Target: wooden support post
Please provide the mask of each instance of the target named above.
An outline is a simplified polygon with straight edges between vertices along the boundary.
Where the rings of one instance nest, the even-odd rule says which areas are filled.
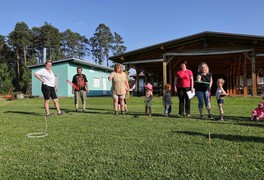
[[[227,74],[227,83],[226,81],[227,87],[227,94],[231,94],[230,89],[231,89],[230,86],[230,75],[229,77],[230,73],[230,69],[228,67]]]
[[[232,82],[233,86],[232,84],[233,88],[233,95],[236,95],[237,94],[236,89],[236,62],[234,62],[233,67],[233,71],[232,75],[233,83]]]
[[[163,88],[166,83],[167,85],[167,64],[165,60],[163,63],[163,84],[162,86]]]
[[[145,75],[144,82],[145,86],[148,82],[148,72],[145,71],[144,74]]]
[[[138,97],[140,92],[139,89],[139,76],[140,72],[139,68],[136,68],[136,89],[137,95]]]
[[[173,83],[172,85],[173,82],[173,77],[172,70],[171,66],[172,67],[170,62],[169,67],[169,82],[172,87],[173,87]]]
[[[247,80],[247,70],[246,72],[247,67],[246,66],[247,56],[245,55],[243,66],[243,95],[246,96],[248,95]]]
[[[252,53],[251,55],[251,59],[252,73],[252,96],[257,96],[257,90],[256,86],[257,86],[256,80],[256,76],[255,61],[255,53]]]
[[[230,65],[229,77],[230,81],[230,95],[233,95],[233,88],[232,83],[233,85],[232,78],[233,65]]]
[[[125,67],[125,72],[127,76],[127,81],[129,81],[129,71],[130,67],[131,66],[127,65]],[[129,92],[130,88],[129,86],[128,94],[127,92],[127,97],[125,97],[129,99],[130,97],[130,90]],[[130,86],[130,84],[128,85]]]
[[[241,57],[240,55],[238,64],[237,77],[237,81],[238,91],[238,95],[242,94],[241,93],[240,85],[241,85],[240,79],[240,75],[241,63]]]
[[[151,73],[151,83],[153,86],[154,88],[154,80],[153,73]]]

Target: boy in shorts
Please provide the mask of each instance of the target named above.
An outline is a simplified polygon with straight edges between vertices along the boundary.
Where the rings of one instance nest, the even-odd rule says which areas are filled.
[[[227,96],[228,95],[223,88],[223,86],[225,82],[225,80],[221,78],[217,80],[217,85],[216,96],[215,94],[217,101],[218,106],[220,113],[220,121],[223,121],[224,119],[224,112],[223,108],[224,100],[224,96]]]

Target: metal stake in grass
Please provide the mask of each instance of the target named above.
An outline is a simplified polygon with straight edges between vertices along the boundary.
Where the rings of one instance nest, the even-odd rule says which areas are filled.
[[[210,130],[208,136],[209,140],[209,144],[211,144],[211,135]]]
[[[28,134],[27,135],[28,138],[42,138],[48,136],[47,130],[48,126],[47,122],[47,118],[48,117],[44,116],[45,118],[45,128],[44,132],[36,132]]]

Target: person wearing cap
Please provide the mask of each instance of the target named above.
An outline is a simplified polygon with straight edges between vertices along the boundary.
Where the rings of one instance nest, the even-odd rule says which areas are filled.
[[[152,103],[153,95],[152,91],[153,89],[152,85],[148,83],[149,84],[145,85],[146,92],[145,95],[145,114],[149,116],[153,115],[152,114]]]
[[[118,63],[114,65],[114,70],[108,78],[109,81],[112,81],[112,88],[111,88],[113,100],[113,104],[116,116],[117,114],[118,116],[118,100],[120,100],[121,110],[121,114],[125,115],[124,108],[124,101],[126,93],[129,91],[129,86],[126,73],[124,71],[123,73],[122,65]]]
[[[187,93],[189,91],[194,92],[194,85],[193,74],[191,70],[187,69],[187,61],[184,61],[180,63],[180,70],[176,72],[174,87],[175,93],[178,93],[179,103],[179,109],[178,116],[182,117],[183,116],[185,111],[186,116],[190,117],[191,105],[191,101],[188,96]]]
[[[252,115],[251,119],[252,121],[256,121],[263,120],[264,118],[264,104],[263,102],[259,102],[258,107],[256,108],[252,111]]]

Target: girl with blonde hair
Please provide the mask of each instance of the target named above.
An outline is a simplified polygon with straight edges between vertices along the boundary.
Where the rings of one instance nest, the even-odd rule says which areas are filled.
[[[209,119],[213,119],[211,112],[210,93],[213,82],[212,75],[209,71],[209,67],[208,67],[207,63],[203,62],[198,66],[198,72],[195,83],[196,96],[198,97],[198,102],[199,100],[198,106],[200,115],[200,119],[203,119],[203,108],[204,102],[208,113],[208,117]]]

